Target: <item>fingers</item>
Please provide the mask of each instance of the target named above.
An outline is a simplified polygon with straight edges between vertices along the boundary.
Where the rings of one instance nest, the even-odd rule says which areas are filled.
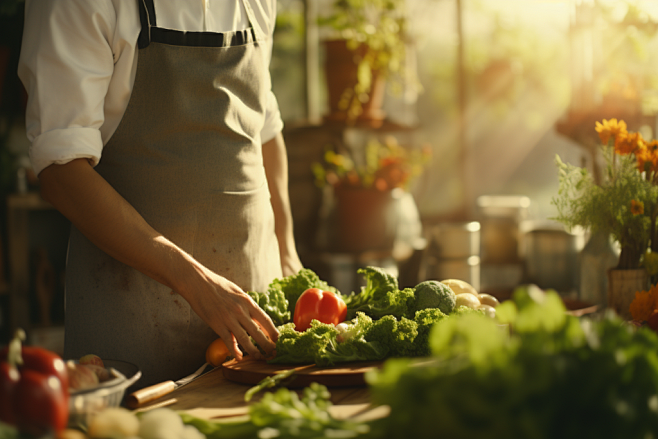
[[[275,344],[278,339],[279,333],[276,327],[269,316],[261,309],[256,305],[256,310],[252,314],[252,319],[259,325],[261,330],[263,330],[269,339]]]
[[[238,342],[234,336],[230,331],[225,328],[220,328],[216,331],[220,337],[225,343],[231,354],[237,361],[241,361],[243,358],[243,354],[238,345]]]
[[[243,359],[243,350],[255,359],[264,359],[258,347],[262,348],[267,356],[271,355],[276,347],[275,343],[278,338],[278,332],[274,324],[266,313],[240,287],[224,278],[217,276],[216,289],[210,296],[206,296],[206,305],[199,303],[195,309],[204,320],[210,324],[218,335],[223,339],[234,358],[239,361]]]
[[[252,357],[258,360],[264,359],[262,355],[249,336],[246,331],[242,328],[239,330],[235,331],[234,334],[238,342],[243,349]]]
[[[274,349],[276,345],[271,339],[262,329],[259,323],[251,318],[247,318],[247,319],[241,322],[244,328],[253,338],[260,348],[264,351],[268,357]]]

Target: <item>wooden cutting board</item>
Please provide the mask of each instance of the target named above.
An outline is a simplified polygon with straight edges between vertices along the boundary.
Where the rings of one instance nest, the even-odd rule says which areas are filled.
[[[330,387],[365,386],[364,374],[370,370],[381,366],[382,361],[370,362],[358,362],[328,367],[318,367],[314,365],[295,365],[269,364],[264,361],[247,357],[240,361],[232,360],[223,364],[222,370],[225,378],[235,382],[254,385],[267,378],[294,368],[296,372],[284,386],[292,388],[299,388],[308,386],[312,381]]]

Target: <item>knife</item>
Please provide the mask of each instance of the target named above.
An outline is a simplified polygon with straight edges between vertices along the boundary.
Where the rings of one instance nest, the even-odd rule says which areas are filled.
[[[163,396],[193,381],[207,372],[206,369],[210,366],[209,371],[215,369],[209,363],[205,363],[193,373],[183,378],[176,381],[169,380],[136,391],[126,397],[125,405],[129,408],[134,409]]]

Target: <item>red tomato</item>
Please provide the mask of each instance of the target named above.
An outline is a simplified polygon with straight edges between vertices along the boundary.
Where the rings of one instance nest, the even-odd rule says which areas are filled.
[[[323,323],[336,325],[344,321],[347,313],[347,307],[343,300],[337,295],[330,291],[324,291],[318,288],[310,288],[302,293],[296,303],[293,319],[296,331],[302,332],[309,328],[313,319],[317,320]]]

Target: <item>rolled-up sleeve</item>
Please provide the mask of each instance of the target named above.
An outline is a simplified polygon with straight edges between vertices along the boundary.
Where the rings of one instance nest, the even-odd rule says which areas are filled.
[[[63,164],[78,158],[87,158],[95,165],[100,159],[103,146],[102,138],[99,130],[104,121],[104,101],[113,74],[114,60],[110,43],[115,26],[116,16],[109,0],[64,0],[50,1],[26,0],[26,16],[18,74],[28,93],[26,117],[27,136],[31,142],[30,157],[34,171],[38,174],[50,164]]]

